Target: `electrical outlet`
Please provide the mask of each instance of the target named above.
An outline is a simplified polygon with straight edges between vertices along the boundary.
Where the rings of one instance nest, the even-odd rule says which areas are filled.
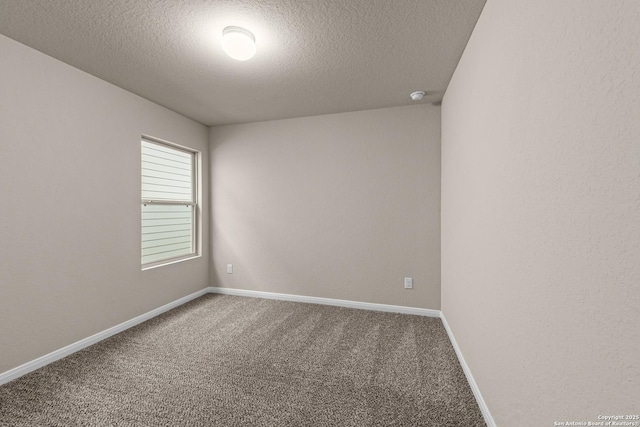
[[[232,274],[233,272],[233,264],[227,264],[227,272],[228,274]]]
[[[406,277],[404,279],[404,288],[407,289],[412,289],[413,287],[413,282],[412,278]]]

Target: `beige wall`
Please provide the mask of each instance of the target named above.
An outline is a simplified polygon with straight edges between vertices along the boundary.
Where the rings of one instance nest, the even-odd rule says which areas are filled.
[[[205,254],[199,259],[142,272],[140,266],[140,135],[147,134],[202,150],[205,166],[208,162],[207,128],[161,107],[0,35],[0,195],[0,373],[208,286],[208,226],[205,222]],[[208,195],[206,168],[204,195]]]
[[[211,128],[212,238],[213,255],[211,267],[212,284],[216,286],[436,309],[440,308],[440,112],[438,107],[420,105]],[[405,276],[414,277],[414,290],[405,290],[402,284]],[[226,274],[226,263],[234,263],[234,274]]]
[[[488,0],[443,102],[442,145],[442,309],[493,415],[499,426],[552,426],[554,421],[596,421],[598,415],[640,413],[640,24],[640,1],[532,1]]]

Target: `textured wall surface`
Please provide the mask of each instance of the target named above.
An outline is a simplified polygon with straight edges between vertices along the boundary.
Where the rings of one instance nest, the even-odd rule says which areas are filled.
[[[218,286],[436,309],[440,308],[440,108],[422,105],[211,128],[212,238],[213,255],[211,267],[212,284]],[[402,284],[405,276],[414,277],[414,290],[405,290]],[[234,274],[225,274],[226,263],[234,263]]]
[[[0,373],[208,286],[208,223],[204,224],[204,254],[201,258],[142,272],[140,265],[140,135],[148,134],[201,150],[205,166],[208,162],[207,129],[203,126],[0,35],[1,66],[0,71],[0,238]],[[205,168],[204,182],[205,212],[207,216],[208,179]]]
[[[640,2],[633,0],[611,2],[593,1],[529,1],[489,0],[444,97],[442,132],[442,309],[493,415],[499,426],[552,426],[554,421],[596,421],[598,415],[640,413],[640,25]]]
[[[0,1],[0,32],[12,38],[110,82],[208,125],[217,125],[362,110],[411,104],[409,94],[416,90],[435,91],[424,102],[441,98],[486,0],[443,1],[403,0],[120,0],[98,1],[75,0]],[[246,27],[256,35],[257,55],[249,61],[239,62],[228,57],[221,48],[222,29],[230,25]]]

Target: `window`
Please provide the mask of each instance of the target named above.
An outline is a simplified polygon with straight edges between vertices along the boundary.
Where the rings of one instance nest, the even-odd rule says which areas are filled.
[[[144,138],[141,142],[142,174],[142,208],[141,261],[143,268],[164,264],[169,262],[192,257],[197,254],[197,219],[198,207],[196,194],[197,159],[198,153],[172,145]]]

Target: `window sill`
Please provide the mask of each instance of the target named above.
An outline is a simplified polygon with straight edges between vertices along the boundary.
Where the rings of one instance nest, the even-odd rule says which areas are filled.
[[[201,257],[201,254],[192,254],[187,256],[175,259],[167,260],[145,265],[142,266],[142,271],[150,270],[159,267],[161,267],[177,263],[194,259]]]

